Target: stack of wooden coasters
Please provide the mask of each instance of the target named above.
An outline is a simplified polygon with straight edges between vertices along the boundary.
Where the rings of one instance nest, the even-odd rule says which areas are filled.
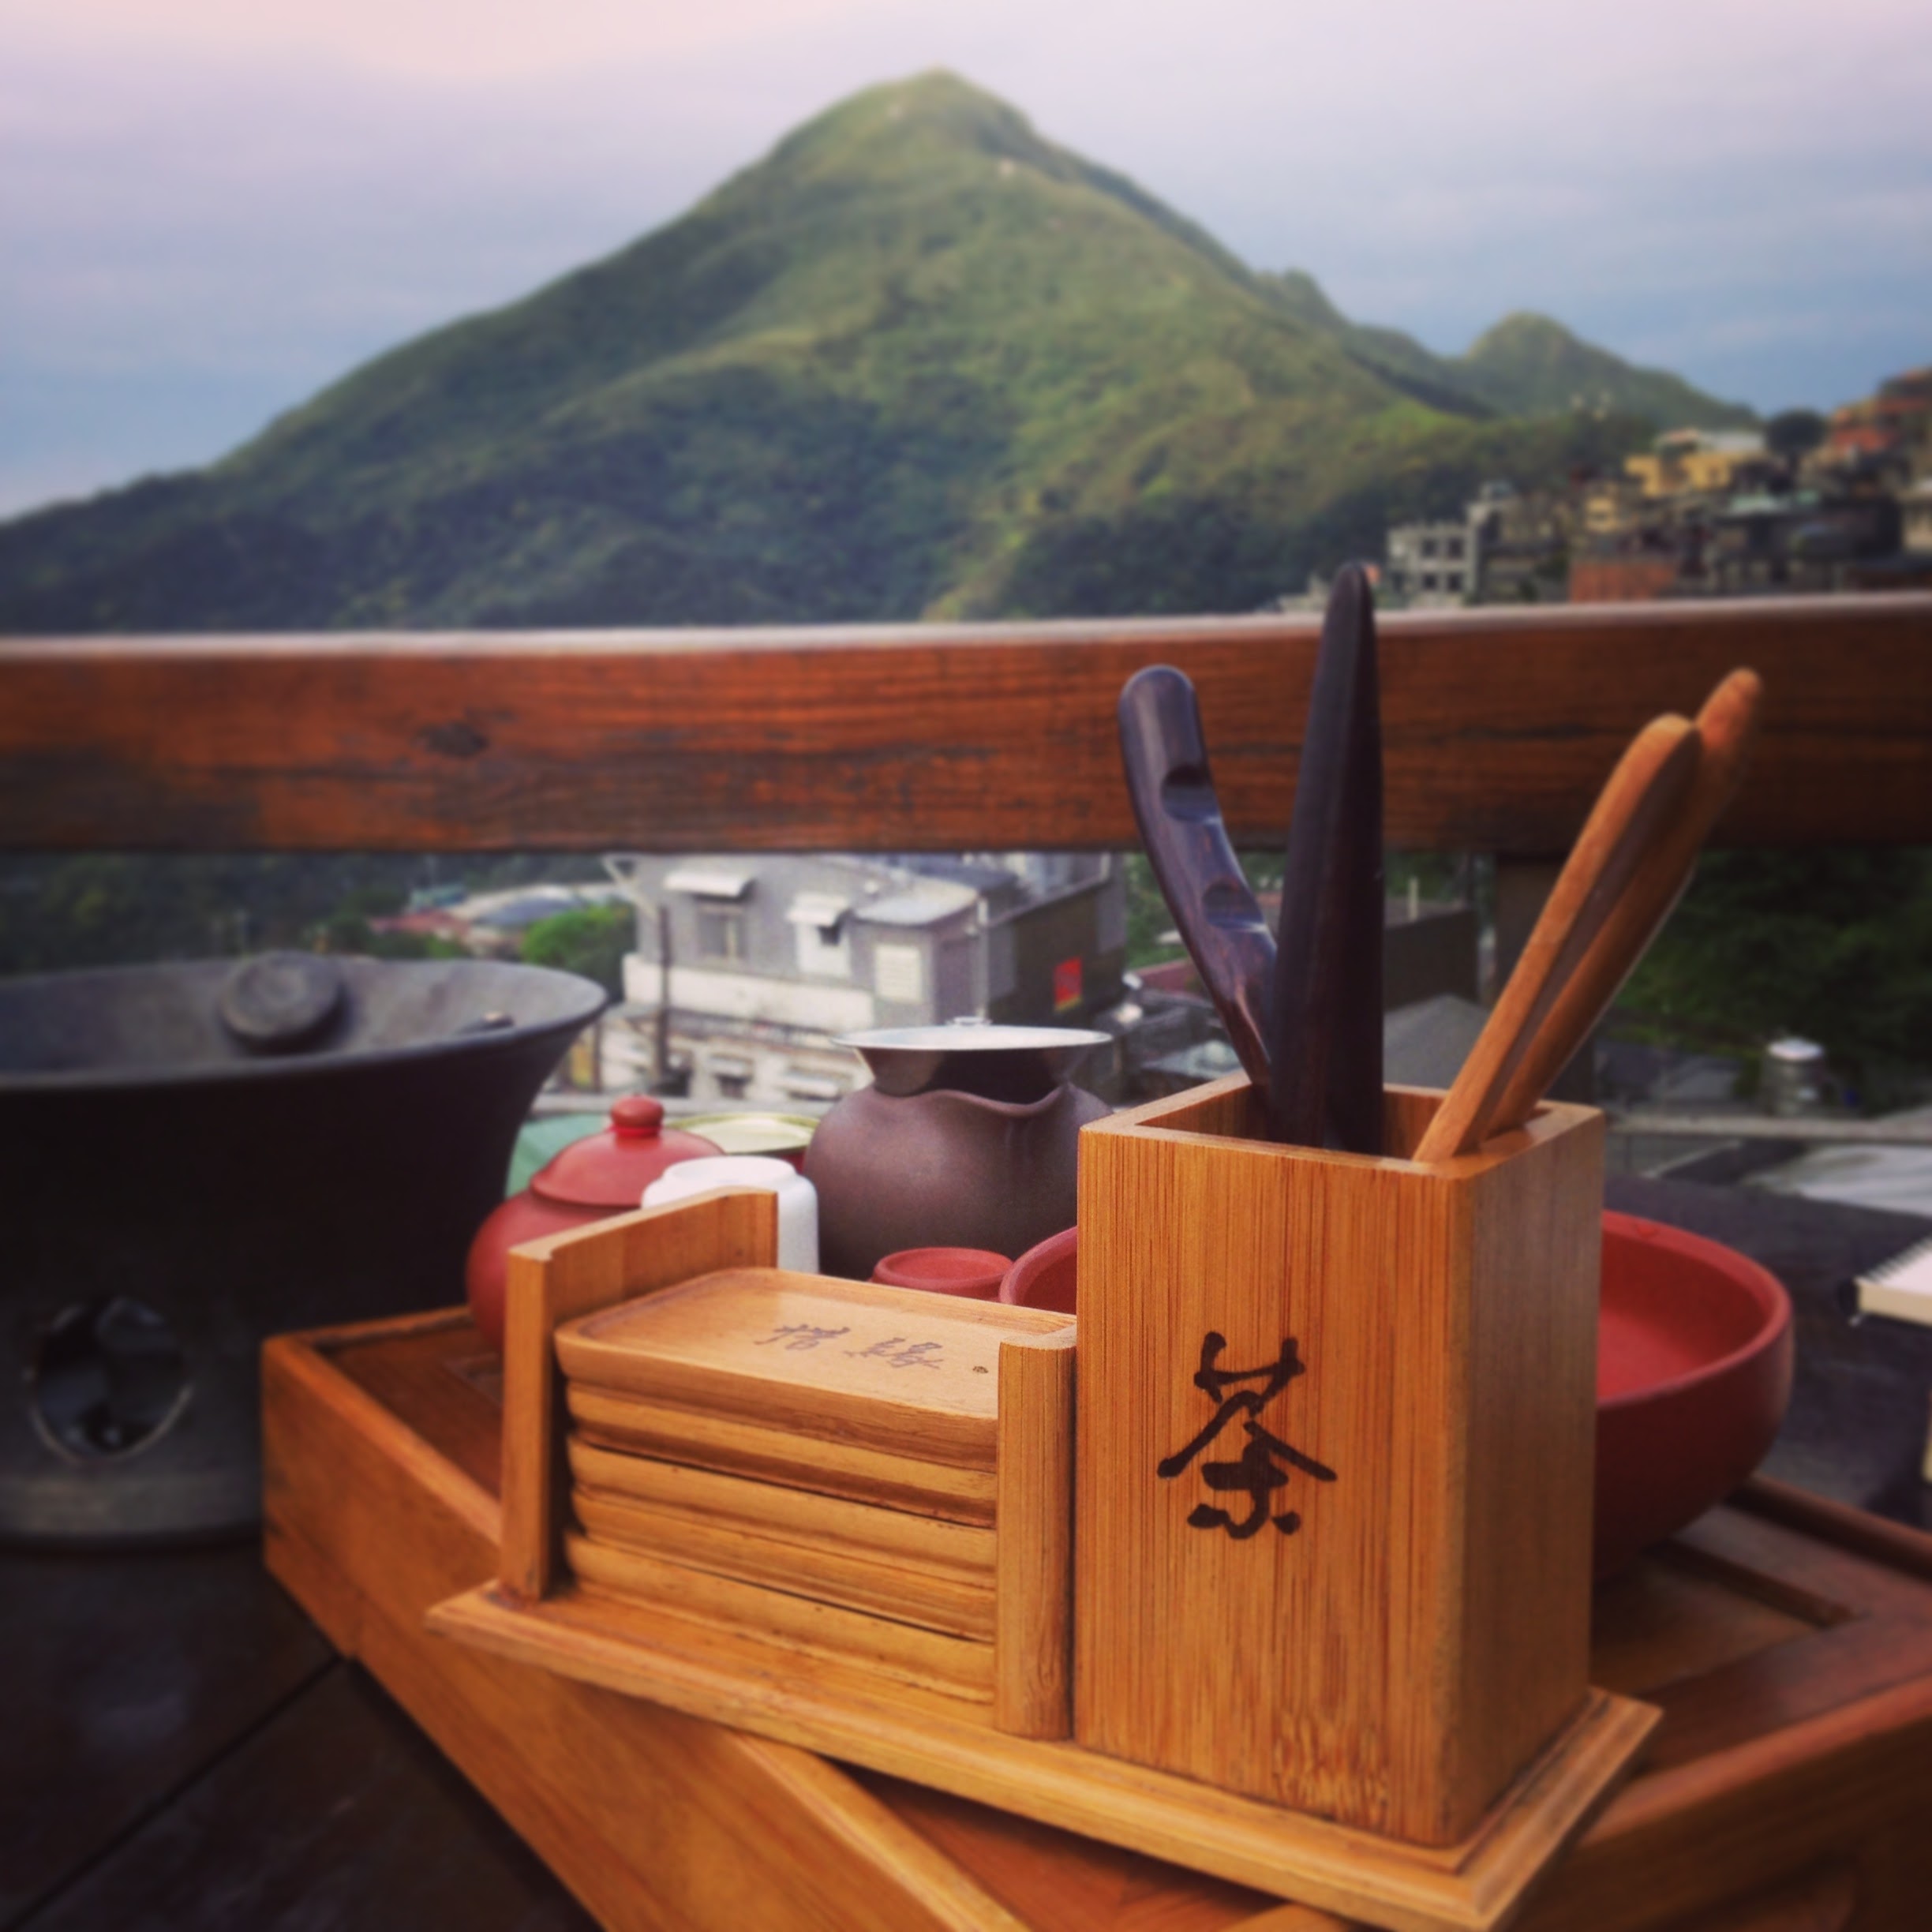
[[[555,1335],[571,1426],[567,1444],[578,1530],[566,1537],[566,1558],[580,1583],[597,1593],[757,1631],[798,1650],[862,1662],[872,1671],[980,1702],[994,1698],[998,1591],[1002,1343],[1065,1335],[1069,1316],[762,1267],[716,1273],[562,1325]]]

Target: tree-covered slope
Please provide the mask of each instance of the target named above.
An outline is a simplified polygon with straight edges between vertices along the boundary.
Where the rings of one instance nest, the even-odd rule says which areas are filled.
[[[1528,417],[1590,414],[1638,417],[1660,428],[1750,426],[1758,420],[1748,407],[1716,399],[1668,372],[1636,367],[1583,340],[1551,318],[1526,313],[1513,314],[1488,331],[1460,357],[1440,357],[1402,331],[1351,322],[1305,271],[1262,277],[1286,309],[1329,334],[1365,366],[1451,413]]]
[[[1646,417],[1661,427],[1739,428],[1754,425],[1757,417],[1744,406],[1717,401],[1666,371],[1638,368],[1579,339],[1559,324],[1545,316],[1518,312],[1493,326],[1453,364],[1463,385],[1501,411],[1522,415],[1607,410]]]
[[[1011,612],[1241,607],[1380,541],[1388,515],[1449,511],[1486,474],[1533,482],[1575,460],[1630,447],[1639,425],[1501,401],[1501,358],[1444,363],[1404,337],[1346,323],[1305,279],[1260,277],[1132,184],[1042,140],[1015,111],[948,74],[934,73],[863,92],[801,129],[676,223],[509,307],[436,331],[365,365],[208,470],[146,482],[0,526],[0,630],[77,631],[833,620]]]

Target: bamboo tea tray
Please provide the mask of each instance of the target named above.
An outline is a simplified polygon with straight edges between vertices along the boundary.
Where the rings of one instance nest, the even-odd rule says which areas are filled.
[[[520,1607],[494,1584],[451,1599],[430,1612],[429,1628],[489,1653],[948,1792],[1398,1932],[1500,1927],[1514,1915],[1528,1887],[1608,1795],[1657,1720],[1652,1706],[1595,1690],[1568,1731],[1464,1844],[1441,1849],[1402,1844],[1059,1743],[1012,1736],[993,1728],[988,1706],[900,1686],[799,1653],[777,1636],[762,1640],[695,1616],[630,1608],[579,1586]]]
[[[511,1264],[505,1362],[503,1539],[498,1579],[437,1605],[429,1627],[463,1644],[1402,1932],[1497,1927],[1617,1781],[1657,1720],[1652,1707],[1596,1689],[1584,1692],[1567,1722],[1469,1832],[1451,1844],[1411,1844],[1081,1747],[1070,1739],[1073,1328],[1069,1318],[777,1272],[769,1197],[732,1194],[647,1211],[519,1249]]]

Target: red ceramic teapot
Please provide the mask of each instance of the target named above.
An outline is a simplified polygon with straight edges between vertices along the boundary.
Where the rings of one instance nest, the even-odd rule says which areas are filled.
[[[477,1327],[492,1348],[502,1349],[507,1260],[509,1250],[522,1242],[637,1209],[646,1187],[674,1163],[719,1153],[713,1142],[695,1134],[665,1127],[663,1104],[647,1096],[631,1095],[619,1100],[611,1107],[608,1127],[563,1148],[533,1177],[527,1190],[506,1199],[490,1214],[472,1241],[465,1270],[468,1304]]]

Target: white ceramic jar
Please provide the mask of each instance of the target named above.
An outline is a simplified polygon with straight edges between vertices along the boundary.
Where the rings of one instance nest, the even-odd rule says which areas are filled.
[[[721,1155],[687,1159],[668,1170],[643,1191],[642,1206],[653,1207],[723,1188],[745,1188],[773,1193],[778,1198],[777,1266],[792,1271],[818,1272],[818,1196],[812,1184],[784,1159],[758,1155]]]

